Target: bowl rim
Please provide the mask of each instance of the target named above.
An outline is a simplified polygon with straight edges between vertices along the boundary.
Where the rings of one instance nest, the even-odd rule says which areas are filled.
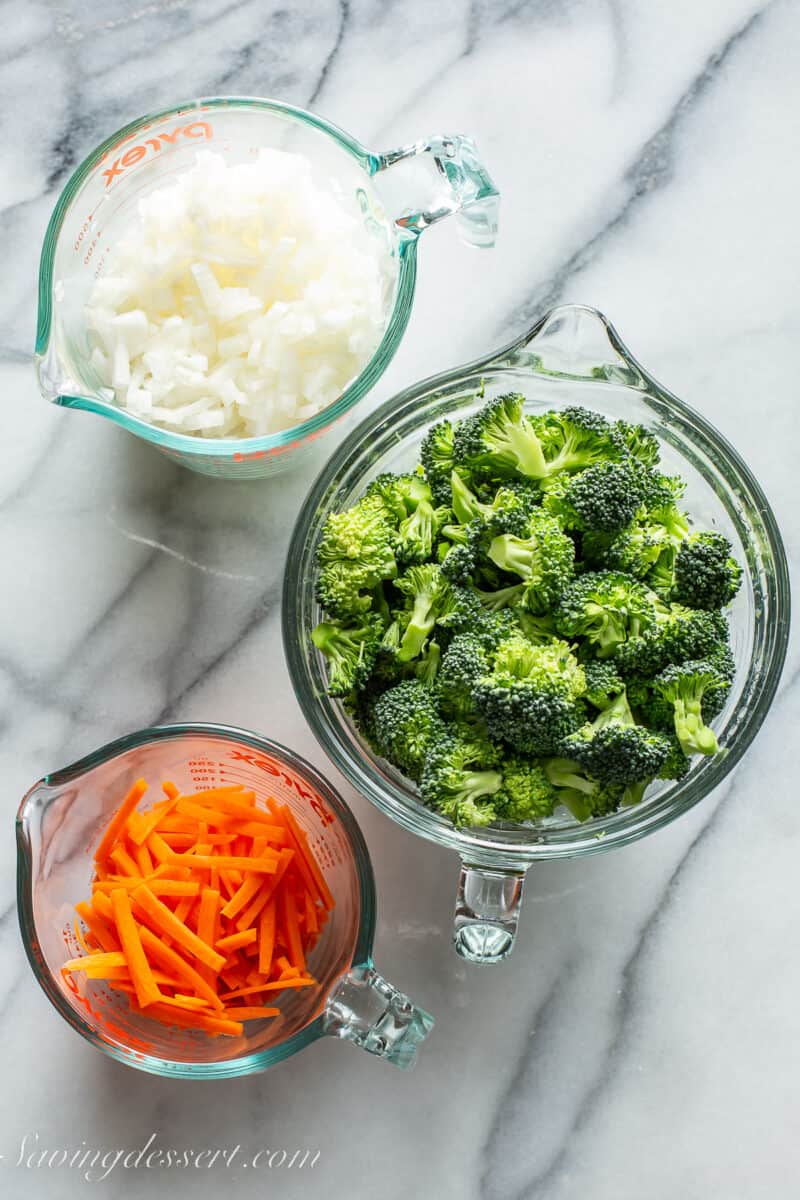
[[[408,831],[458,852],[466,863],[520,871],[536,862],[599,852],[627,844],[666,825],[691,809],[723,781],[747,750],[766,717],[777,690],[787,650],[791,610],[791,594],[785,549],[775,516],[761,486],[732,444],[703,416],[664,387],[638,362],[609,320],[599,310],[584,304],[564,304],[547,311],[528,331],[499,350],[414,383],[385,402],[354,428],[326,463],[302,506],[291,538],[284,581],[282,613],[284,653],[299,705],[320,745],[353,786],[387,816]],[[339,479],[342,467],[381,425],[402,414],[430,393],[443,390],[484,371],[532,367],[527,352],[530,344],[551,321],[574,316],[586,317],[602,326],[608,343],[632,375],[626,382],[611,377],[618,386],[634,387],[679,418],[684,430],[721,454],[750,493],[763,525],[775,572],[767,583],[775,609],[766,631],[763,670],[734,745],[709,763],[700,780],[695,771],[649,804],[623,809],[607,819],[560,827],[516,827],[531,834],[527,841],[504,829],[505,838],[493,837],[491,828],[469,835],[418,802],[413,808],[373,769],[377,758],[367,748],[359,761],[338,734],[338,726],[327,711],[340,703],[318,695],[309,676],[300,633],[296,627],[300,592],[311,587],[310,571],[303,574],[318,514],[328,491]],[[585,375],[560,374],[560,378],[585,380]]]
[[[30,800],[44,789],[62,787],[103,763],[108,762],[137,747],[184,737],[202,736],[243,743],[288,765],[325,798],[343,825],[352,849],[360,896],[360,915],[354,950],[346,970],[363,965],[370,966],[376,923],[376,892],[373,868],[363,834],[350,807],[323,775],[302,756],[278,742],[243,728],[217,723],[181,722],[142,729],[112,740],[65,767],[45,775],[27,790],[18,809],[15,822],[17,846],[17,910],[21,938],[30,966],[42,990],[66,1022],[94,1046],[118,1061],[156,1075],[194,1079],[230,1078],[260,1072],[295,1053],[327,1033],[324,1010],[290,1038],[273,1047],[228,1060],[205,1063],[187,1063],[146,1054],[107,1041],[66,999],[47,966],[41,949],[34,918],[31,844],[26,825],[26,808]]]
[[[211,109],[238,109],[244,112],[264,112],[286,117],[327,135],[359,164],[369,179],[379,170],[380,159],[339,126],[303,108],[276,99],[233,95],[197,98],[140,116],[108,136],[77,165],[61,192],[49,220],[41,251],[38,284],[38,308],[35,358],[42,392],[59,405],[99,414],[167,452],[210,458],[246,460],[293,450],[299,444],[318,437],[356,405],[378,381],[393,358],[408,324],[415,291],[417,233],[388,222],[394,230],[397,268],[394,299],[381,340],[368,361],[333,403],[308,419],[276,433],[245,438],[207,438],[160,429],[110,402],[60,390],[55,396],[46,383],[54,353],[53,295],[55,256],[65,218],[84,181],[109,151],[147,126],[170,117]]]

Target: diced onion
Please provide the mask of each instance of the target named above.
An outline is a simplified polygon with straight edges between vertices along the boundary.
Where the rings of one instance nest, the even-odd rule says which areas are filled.
[[[117,403],[142,419],[178,432],[203,437],[247,437],[275,433],[308,419],[331,404],[371,359],[384,331],[395,278],[395,263],[387,245],[346,208],[333,189],[320,186],[305,156],[264,148],[252,162],[230,165],[215,153],[200,153],[194,166],[139,201],[137,222],[115,247],[110,273],[96,280],[87,307],[93,366],[101,381],[114,390]]]

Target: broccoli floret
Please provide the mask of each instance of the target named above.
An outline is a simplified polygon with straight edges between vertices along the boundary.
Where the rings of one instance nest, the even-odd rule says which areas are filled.
[[[585,679],[585,690],[584,697],[595,709],[602,710],[608,708],[612,701],[625,690],[625,682],[619,674],[613,660],[591,660],[583,664]]]
[[[543,765],[546,775],[557,790],[559,802],[565,806],[579,822],[583,822],[591,818],[610,815],[625,801],[632,798],[634,785],[627,787],[614,783],[603,783],[588,777],[577,762],[560,757],[546,759]]]
[[[529,419],[524,412],[524,398],[521,394],[511,393],[491,399],[475,414],[461,423],[457,428],[454,439],[455,463],[494,479],[501,479],[517,474],[536,479],[543,478],[548,472],[540,442]]]
[[[684,751],[677,736],[673,733],[666,735],[670,745],[670,750],[658,774],[659,779],[672,780],[680,780],[684,778],[690,769],[691,763]]]
[[[375,748],[385,757],[413,780],[419,781],[426,755],[433,744],[443,735],[444,725],[439,715],[433,692],[416,679],[400,683],[384,692],[374,703],[369,727]]]
[[[461,729],[447,728],[442,736],[438,736],[430,742],[420,782],[420,792],[425,803],[437,809],[458,827],[478,827],[490,824],[498,818],[494,798],[502,787],[503,775],[496,768],[498,760],[497,752],[488,742]]]
[[[546,475],[552,476],[561,471],[578,471],[597,463],[605,461],[623,461],[628,455],[624,440],[618,431],[600,414],[580,407],[572,406],[559,411],[551,411],[537,415],[530,420],[542,445],[546,462]]]
[[[609,658],[628,638],[635,637],[655,623],[657,598],[645,587],[630,576],[620,572],[603,571],[587,573],[576,578],[563,593],[554,611],[554,623],[561,634],[570,637],[582,636],[596,646],[598,658]]]
[[[454,429],[450,421],[444,420],[430,427],[420,448],[421,463],[437,505],[449,505],[451,501],[451,475],[455,467],[454,450]]]
[[[452,515],[448,506],[436,506],[428,483],[420,474],[408,474],[396,475],[385,472],[372,483],[365,494],[365,499],[376,501],[385,509],[387,519],[396,531],[394,542],[397,560],[406,563],[424,562],[431,557],[436,536]]]
[[[640,506],[641,500],[637,474],[629,464],[605,461],[591,466],[573,475],[562,474],[548,489],[543,500],[544,508],[553,515],[565,529],[608,534],[613,534],[627,527],[633,520]]]
[[[707,724],[723,707],[730,688],[730,682],[709,661],[691,661],[668,667],[653,680],[654,690],[673,705],[675,732],[685,753],[690,754],[715,755],[719,749],[715,733]]]
[[[501,818],[511,822],[539,821],[551,815],[560,801],[558,791],[550,781],[540,764],[518,758],[507,758],[503,764],[503,786],[495,801]]]
[[[590,724],[586,725],[564,740],[560,749],[562,754],[579,765],[588,776],[600,782],[624,786],[649,781],[659,773],[670,752],[670,743],[664,736],[635,723],[624,691]]]
[[[399,662],[408,662],[420,655],[437,621],[451,606],[453,598],[452,590],[437,564],[428,563],[410,567],[395,580],[395,586],[407,600],[408,620],[403,631],[397,655]]]
[[[657,623],[649,627],[640,636],[632,638],[618,648],[614,660],[619,671],[626,677],[632,675],[654,676],[667,666],[694,659],[706,659],[717,652],[726,651],[729,633],[726,621],[722,613],[690,609],[678,604],[672,604],[667,608],[657,610]]]
[[[365,612],[372,604],[371,592],[384,580],[391,580],[398,574],[395,553],[395,534],[387,518],[387,510],[377,497],[365,496],[355,505],[341,513],[330,514],[325,523],[317,553],[320,572],[317,582],[317,594],[319,601],[330,614],[344,618]]]
[[[326,657],[328,664],[328,690],[332,696],[343,696],[366,685],[380,647],[383,630],[382,620],[374,614],[365,614],[358,623],[346,624],[338,621],[320,622],[312,632],[312,639],[315,645]]]
[[[580,726],[583,719],[583,709],[578,699],[585,689],[585,679],[582,668],[566,643],[555,640],[550,643],[532,644],[520,632],[501,642],[490,657],[491,669],[477,681],[475,692],[475,702],[493,736],[501,739],[521,752],[533,755],[551,755],[563,739]]]
[[[437,696],[441,710],[449,719],[470,719],[476,713],[474,696],[477,681],[488,671],[488,662],[485,645],[475,633],[464,633],[454,637],[443,656],[437,680]]]
[[[674,729],[674,716],[672,704],[667,701],[652,687],[652,678],[636,675],[626,677],[626,691],[629,703],[636,716],[638,722],[662,733],[668,733]]]
[[[632,424],[623,420],[619,420],[614,423],[614,428],[621,438],[628,452],[632,458],[647,467],[652,468],[658,465],[660,458],[660,448],[657,438],[641,424]]]
[[[711,610],[724,608],[735,596],[741,584],[742,570],[738,562],[733,558],[731,544],[727,538],[716,532],[697,532],[689,535],[678,548],[674,566],[674,581],[673,596],[679,602],[691,608]]]
[[[535,614],[545,614],[556,602],[573,577],[575,548],[573,542],[561,529],[555,518],[538,508],[528,518],[524,537],[506,533],[493,538],[488,549],[488,555],[492,562],[502,570],[519,576],[525,585],[518,601]]]

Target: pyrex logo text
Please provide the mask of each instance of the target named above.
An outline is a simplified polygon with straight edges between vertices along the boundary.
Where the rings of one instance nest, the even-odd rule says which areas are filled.
[[[212,139],[213,133],[211,125],[205,121],[194,121],[169,131],[163,131],[129,148],[106,169],[102,173],[106,181],[105,186],[109,187],[115,178],[122,175],[125,170],[141,162],[150,152],[157,153],[166,145],[175,145],[181,136],[191,139]]]

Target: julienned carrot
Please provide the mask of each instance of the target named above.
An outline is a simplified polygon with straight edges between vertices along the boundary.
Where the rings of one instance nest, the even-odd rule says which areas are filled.
[[[111,892],[111,903],[118,934],[136,992],[137,1001],[142,1009],[158,1001],[161,997],[160,991],[153,978],[150,964],[144,952],[136,925],[133,918],[128,892],[122,888]]]
[[[240,1034],[243,1022],[278,1015],[279,1009],[266,1007],[263,996],[270,992],[318,986],[305,965],[329,915],[332,898],[304,832],[287,807],[268,801],[268,811],[258,806],[255,793],[235,784],[181,796],[175,784],[163,784],[164,797],[143,813],[135,807],[147,785],[138,780],[103,835],[96,860],[91,899],[75,907],[86,933],[76,926],[78,940],[86,955],[65,965],[64,971],[79,970],[128,996],[133,1009],[156,1020],[214,1034]]]
[[[247,871],[271,874],[276,871],[279,858],[278,852],[265,848],[259,858],[224,854],[213,855],[209,853],[194,853],[178,854],[172,851],[168,860],[169,865],[187,866],[193,871],[200,868],[234,871]]]
[[[301,971],[305,971],[305,962],[298,924],[298,917],[294,895],[290,888],[283,888],[281,895],[281,909],[283,925],[288,941],[289,958],[291,965]]]
[[[145,926],[141,926],[139,931],[143,947],[151,959],[162,964],[168,971],[179,978],[197,993],[205,997],[212,1007],[221,1008],[222,1004],[214,987],[207,983],[200,973],[199,965],[196,967],[187,962],[171,947],[167,946]]]
[[[261,889],[256,895],[250,905],[235,923],[238,930],[250,927],[258,917],[264,906],[277,891],[294,857],[294,851],[288,848],[280,851],[278,865],[274,876],[266,877]]]
[[[175,914],[152,893],[145,883],[133,892],[134,903],[146,916],[148,925],[151,921],[165,935],[172,938],[185,951],[196,959],[217,971],[224,965],[224,957],[211,948],[176,918]]]
[[[275,943],[276,923],[276,906],[274,898],[268,901],[262,911],[259,918],[258,965],[258,971],[263,975],[268,978],[271,969]]]
[[[106,858],[119,833],[123,828],[129,815],[135,808],[147,789],[147,782],[140,777],[134,784],[111,820],[95,852],[96,861],[101,862]]]
[[[274,1017],[280,1015],[280,1009],[276,1007],[235,1005],[226,1010],[232,1016],[239,1020],[243,1021]]]
[[[326,909],[331,910],[334,906],[334,901],[318,863],[310,848],[306,834],[299,826],[290,808],[286,805],[282,807],[281,811],[307,865],[316,885],[320,899]]]
[[[218,940],[215,945],[217,950],[228,953],[243,947],[257,940],[258,936],[258,930],[254,928],[240,932],[238,932],[226,936]]]

